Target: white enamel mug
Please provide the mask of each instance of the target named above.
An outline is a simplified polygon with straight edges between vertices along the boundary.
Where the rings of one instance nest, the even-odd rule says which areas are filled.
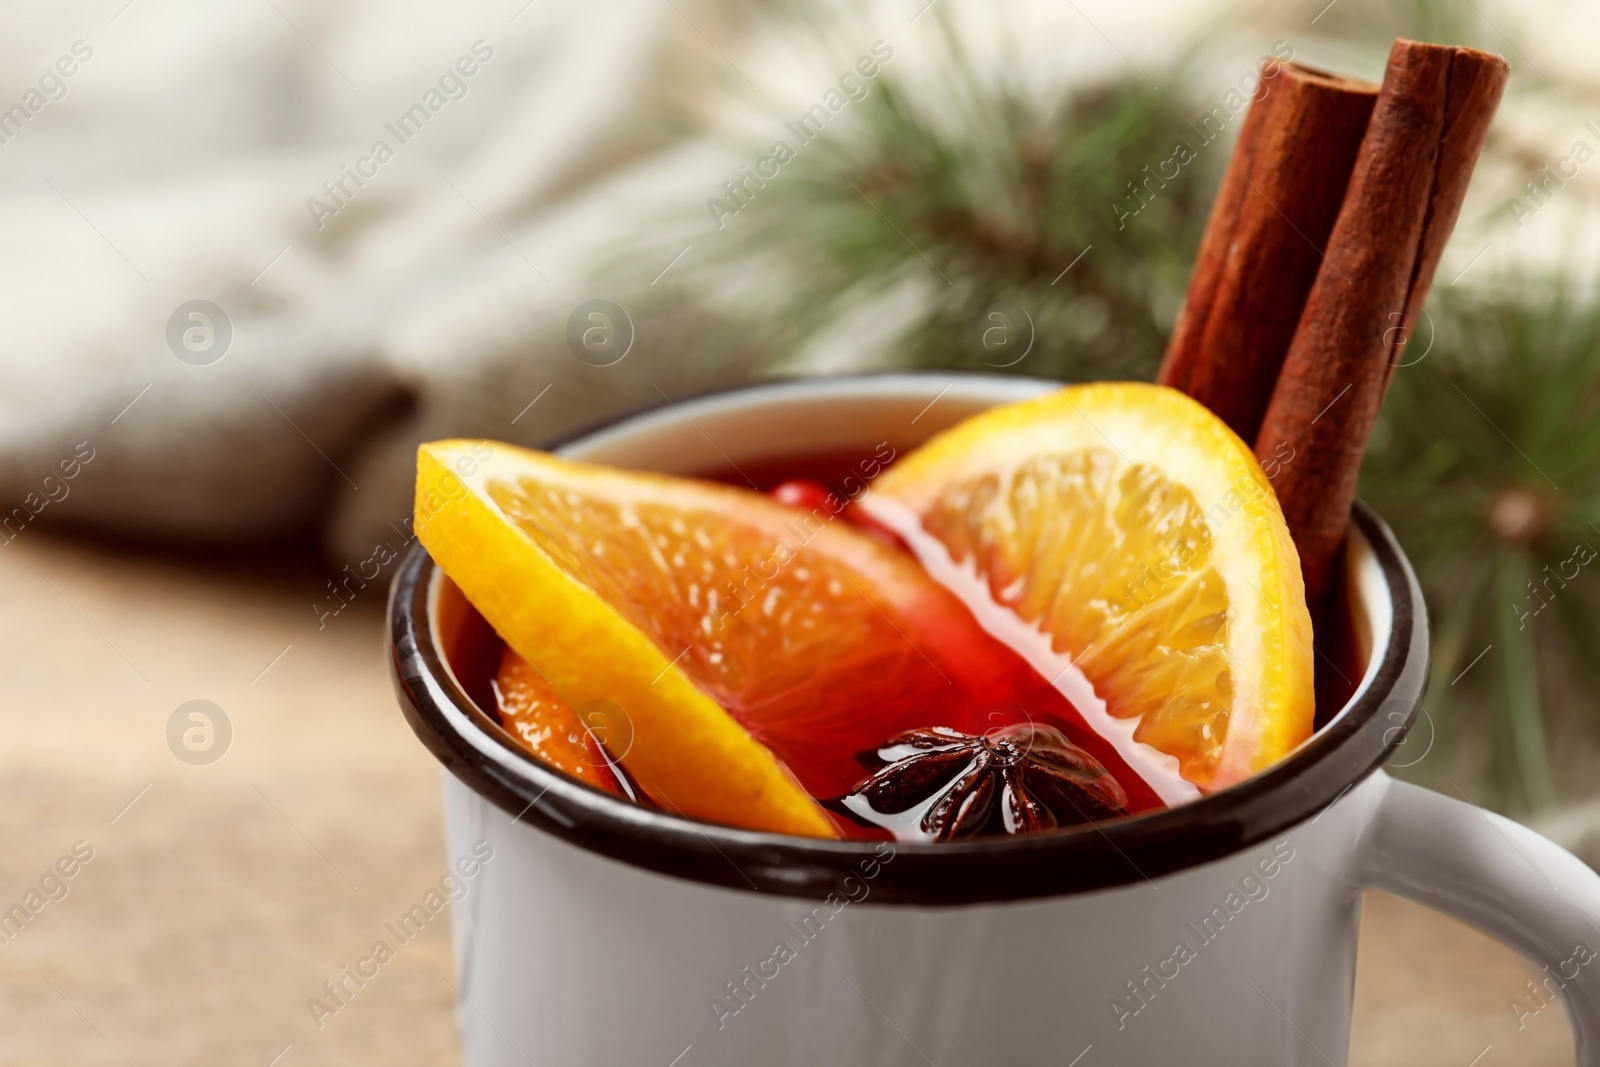
[[[1050,834],[931,845],[820,841],[706,825],[619,801],[529,759],[485,708],[487,627],[418,548],[405,563],[392,591],[390,641],[399,700],[415,731],[443,764],[448,858],[493,852],[453,916],[464,1062],[471,1067],[866,1067],[1098,1067],[1102,1065],[1344,1065],[1348,1054],[1360,890],[1376,886],[1466,920],[1527,955],[1564,999],[1583,1067],[1600,1065],[1600,876],[1555,845],[1503,817],[1391,779],[1378,768],[1402,739],[1425,689],[1429,642],[1420,589],[1390,532],[1371,512],[1358,508],[1349,539],[1345,589],[1361,678],[1353,696],[1288,760],[1243,784],[1169,811]],[[566,443],[562,455],[632,468],[691,474],[817,454],[870,454],[885,439],[902,451],[975,411],[1050,389],[1052,383],[986,376],[898,374],[771,384],[724,392],[629,417]]]

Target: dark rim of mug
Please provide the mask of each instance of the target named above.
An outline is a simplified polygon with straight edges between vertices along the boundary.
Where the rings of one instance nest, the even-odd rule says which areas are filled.
[[[941,844],[832,841],[729,828],[635,806],[535,762],[463,689],[444,663],[431,630],[429,598],[436,567],[421,545],[412,547],[391,589],[388,645],[397,694],[411,728],[453,775],[516,819],[588,851],[650,871],[725,888],[817,900],[852,895],[845,878],[868,880],[871,903],[955,905],[1075,894],[1144,881],[1214,861],[1275,838],[1320,813],[1376,770],[1405,739],[1426,688],[1429,660],[1427,625],[1417,580],[1387,525],[1359,501],[1353,514],[1381,569],[1393,608],[1389,639],[1370,685],[1340,714],[1281,763],[1229,789],[1165,811],[1051,833]],[[469,740],[452,719],[465,721],[514,758],[495,760]]]

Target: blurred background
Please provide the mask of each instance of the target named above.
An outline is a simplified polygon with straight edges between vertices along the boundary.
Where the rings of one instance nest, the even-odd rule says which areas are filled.
[[[1361,490],[1395,528],[1422,576],[1435,626],[1433,682],[1423,718],[1391,764],[1396,774],[1513,815],[1600,864],[1600,603],[1591,566],[1600,537],[1600,103],[1600,9],[1572,0],[1239,1],[921,0],[795,5],[757,0],[463,0],[454,4],[254,0],[219,6],[177,0],[18,0],[0,20],[0,584],[8,609],[0,619],[0,901],[40,888],[47,902],[0,950],[0,1064],[456,1062],[448,934],[439,923],[334,1018],[315,1024],[305,1004],[443,873],[435,764],[409,734],[389,695],[379,640],[386,585],[407,545],[415,444],[461,434],[538,444],[613,413],[749,379],[895,368],[960,368],[1073,380],[1153,376],[1238,122],[1208,143],[1194,124],[1241,90],[1269,52],[1378,81],[1393,36],[1471,44],[1509,57],[1511,85],[1405,368],[1394,377]],[[1535,1012],[1525,964],[1462,926],[1373,895],[1363,927],[1355,1064],[1572,1063],[1559,1005]],[[1153,199],[1132,189],[1182,141],[1198,151]]]

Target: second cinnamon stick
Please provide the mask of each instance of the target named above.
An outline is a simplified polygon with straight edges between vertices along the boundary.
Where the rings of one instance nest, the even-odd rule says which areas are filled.
[[[1327,590],[1335,556],[1343,542],[1365,448],[1396,358],[1429,288],[1510,71],[1505,59],[1476,50],[1398,40],[1351,176],[1349,186],[1255,442],[1258,459],[1293,455],[1273,483],[1299,553],[1309,596],[1316,599]]]

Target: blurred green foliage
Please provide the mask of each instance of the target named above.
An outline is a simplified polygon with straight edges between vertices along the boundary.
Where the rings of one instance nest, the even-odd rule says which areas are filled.
[[[1499,806],[1526,811],[1548,807],[1557,799],[1547,751],[1546,718],[1555,714],[1568,724],[1590,708],[1550,708],[1552,700],[1587,704],[1600,674],[1595,563],[1600,537],[1600,300],[1573,292],[1569,279],[1529,277],[1468,293],[1448,288],[1437,291],[1409,349],[1414,364],[1396,370],[1364,467],[1361,492],[1392,524],[1422,578],[1434,624],[1434,684],[1426,705],[1440,733],[1479,732]]]
[[[910,283],[920,291],[919,308],[882,362],[888,365],[987,368],[1070,379],[1152,376],[1181,301],[1217,174],[1225,163],[1227,138],[1219,139],[1185,167],[1168,163],[1179,140],[1200,141],[1187,127],[1193,109],[1183,71],[1161,71],[1158,90],[1141,79],[1113,81],[1043,102],[1018,86],[982,82],[954,35],[945,35],[941,91],[933,95],[904,84],[904,70],[889,63],[839,124],[798,150],[795,160],[730,223],[723,256],[736,263],[761,258],[775,263],[784,279],[777,309],[754,324],[778,353],[793,353],[839,318]],[[1033,343],[1025,361],[1014,364],[1030,333]],[[1018,307],[1033,326],[1015,321]]]

